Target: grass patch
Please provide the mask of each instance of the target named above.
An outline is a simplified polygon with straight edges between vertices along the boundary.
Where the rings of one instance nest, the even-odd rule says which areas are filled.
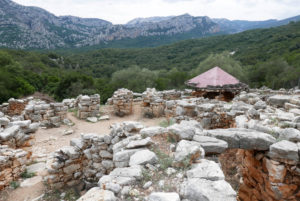
[[[158,163],[160,166],[159,165],[160,170],[164,171],[165,170],[169,167],[171,167],[173,162],[173,159],[169,156],[166,154],[162,152],[158,149],[154,149],[153,152],[157,155],[158,159]]]
[[[25,178],[31,178],[37,175],[35,174],[37,173],[28,172],[27,169],[22,173],[21,172],[21,176],[20,174],[21,178],[27,179]]]
[[[14,189],[18,188],[20,186],[19,182],[15,181],[12,181],[10,184],[10,186]]]
[[[172,118],[170,119],[166,119],[160,122],[159,124],[160,126],[165,128],[170,126],[176,123],[174,119]]]

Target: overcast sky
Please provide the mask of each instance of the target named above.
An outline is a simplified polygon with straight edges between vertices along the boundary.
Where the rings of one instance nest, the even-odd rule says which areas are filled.
[[[179,15],[187,13],[196,16],[208,16],[212,18],[223,18],[232,19],[255,20],[278,19],[282,19],[297,15],[300,15],[300,0],[14,0],[14,1],[23,5],[37,6],[45,9],[57,15],[72,15],[81,17],[98,18],[110,21],[116,24],[122,24],[128,22],[134,18],[141,17]]]

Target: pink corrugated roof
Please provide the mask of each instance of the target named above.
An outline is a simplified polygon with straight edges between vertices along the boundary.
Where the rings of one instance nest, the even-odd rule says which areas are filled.
[[[198,88],[205,88],[209,86],[218,86],[231,85],[238,84],[240,81],[231,75],[224,71],[220,68],[219,67],[215,67],[187,81],[187,84],[190,84]]]

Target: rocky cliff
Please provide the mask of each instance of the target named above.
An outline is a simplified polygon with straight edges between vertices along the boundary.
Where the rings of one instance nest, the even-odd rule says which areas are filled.
[[[170,36],[192,32],[199,37],[213,34],[219,31],[219,26],[207,17],[195,17],[187,15],[165,18],[160,20],[144,21],[137,21],[140,23],[131,23],[124,25],[114,25],[107,21],[99,19],[87,19],[70,16],[62,16],[58,17],[40,8],[23,6],[15,3],[9,0],[0,0],[0,46],[4,47],[25,49],[30,48],[40,48],[44,49],[61,48],[89,46],[96,45],[110,41],[125,39],[132,39],[140,37],[155,36]]]

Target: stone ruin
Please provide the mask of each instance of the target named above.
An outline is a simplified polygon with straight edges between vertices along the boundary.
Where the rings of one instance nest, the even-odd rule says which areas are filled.
[[[88,134],[82,134],[80,138],[71,140],[70,146],[61,148],[55,152],[47,162],[48,175],[44,178],[52,188],[59,188],[83,183],[86,189],[91,189],[78,200],[91,201],[97,199],[118,201],[129,199],[154,201],[158,200],[195,201],[204,199],[217,201],[230,200],[300,200],[300,95],[286,91],[281,95],[268,93],[263,90],[253,90],[249,93],[242,93],[234,98],[230,103],[222,101],[191,97],[182,92],[179,99],[163,98],[162,93],[156,92],[154,97],[159,97],[164,105],[162,115],[175,119],[176,123],[167,127],[144,127],[140,122],[125,122],[112,125],[110,135]],[[0,189],[8,185],[11,181],[16,179],[24,169],[24,165],[30,161],[30,151],[25,151],[30,144],[32,134],[38,127],[39,123],[34,123],[30,120],[25,120],[25,115],[11,117],[0,112]],[[156,102],[156,98],[150,98],[151,101]],[[70,107],[62,103],[63,107]]]
[[[113,97],[108,100],[109,104],[113,105],[114,114],[121,117],[132,114],[133,110],[133,92],[127,89],[121,88],[123,89],[118,89],[118,90],[114,92]]]
[[[9,146],[5,145],[0,145],[0,190],[4,189],[5,187],[10,185],[11,182],[16,181],[25,170],[26,165],[28,162],[30,157],[30,153],[21,149],[17,149],[9,148]]]
[[[27,119],[31,120],[33,122],[40,122],[41,126],[50,127],[59,127],[63,121],[66,117],[68,107],[63,105],[62,103],[52,103],[48,104],[43,101],[31,101],[26,105],[25,110],[24,118]]]
[[[76,100],[77,112],[77,117],[81,119],[86,119],[89,117],[96,117],[100,116],[100,96],[99,94],[95,94],[95,95],[88,96],[86,95],[82,95],[78,96]]]

